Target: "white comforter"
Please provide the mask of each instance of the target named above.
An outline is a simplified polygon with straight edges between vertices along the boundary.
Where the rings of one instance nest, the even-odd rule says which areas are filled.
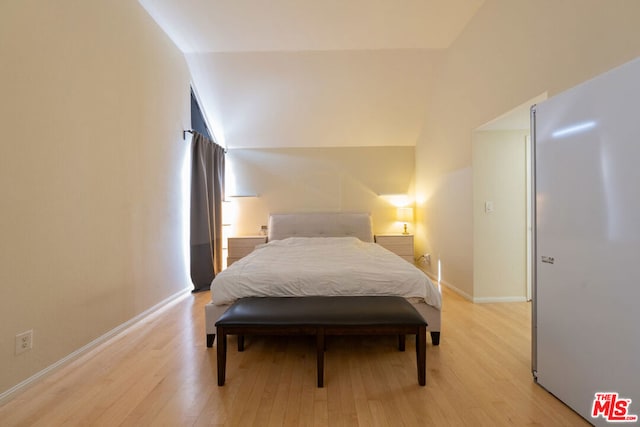
[[[236,262],[216,276],[211,285],[212,303],[219,305],[229,304],[242,297],[255,296],[370,295],[398,295],[412,300],[419,299],[437,308],[441,308],[441,296],[438,290],[423,272],[393,253],[374,243],[366,243],[354,237],[337,237],[317,238],[292,237],[282,240],[275,240],[259,246],[250,254]]]

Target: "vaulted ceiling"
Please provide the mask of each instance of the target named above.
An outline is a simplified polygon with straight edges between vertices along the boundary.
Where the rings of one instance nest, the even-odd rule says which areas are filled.
[[[206,115],[219,141],[230,148],[359,146],[414,146],[422,128],[429,91],[436,78],[438,61],[481,6],[484,0],[237,0],[224,2],[217,0],[138,0],[184,53],[192,75],[192,81]]]

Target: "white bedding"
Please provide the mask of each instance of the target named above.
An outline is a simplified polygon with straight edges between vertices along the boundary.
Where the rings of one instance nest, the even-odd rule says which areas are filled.
[[[275,240],[259,246],[250,254],[236,262],[216,276],[211,285],[212,302],[217,305],[229,304],[240,298],[251,296],[373,295],[397,295],[413,300],[417,299],[437,308],[441,308],[441,294],[423,272],[393,253],[374,243],[366,243],[354,237],[292,237],[282,240]]]

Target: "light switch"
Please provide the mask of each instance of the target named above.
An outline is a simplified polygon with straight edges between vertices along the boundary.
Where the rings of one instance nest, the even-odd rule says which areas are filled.
[[[494,211],[494,206],[492,201],[485,201],[485,213],[490,213]]]

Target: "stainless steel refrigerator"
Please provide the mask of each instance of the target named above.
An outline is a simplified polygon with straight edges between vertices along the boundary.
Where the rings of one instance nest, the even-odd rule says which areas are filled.
[[[640,425],[636,419],[640,414],[640,57],[532,107],[532,128],[535,194],[534,207],[534,260],[532,369],[536,382],[596,426],[608,425],[612,422]]]

